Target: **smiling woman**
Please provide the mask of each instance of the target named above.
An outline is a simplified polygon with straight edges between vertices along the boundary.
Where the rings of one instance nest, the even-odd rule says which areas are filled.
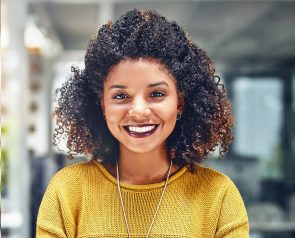
[[[161,64],[151,60],[150,59],[139,59],[123,60],[112,68],[104,84],[104,94],[101,101],[102,107],[108,127],[112,135],[118,140],[120,153],[122,156],[128,152],[129,162],[139,160],[141,156],[145,156],[149,153],[149,160],[151,163],[152,158],[157,158],[160,150],[164,154],[163,159],[167,164],[165,141],[172,132],[175,126],[177,113],[181,113],[182,107],[178,96],[174,77],[166,70],[164,70]],[[131,158],[130,152],[138,153]]]
[[[77,153],[82,153],[91,157],[91,161],[66,167],[57,173],[51,180],[40,207],[37,224],[37,238],[42,237],[200,237],[204,238],[233,237],[241,238],[249,236],[248,219],[243,201],[236,187],[228,177],[216,171],[200,165],[208,154],[220,145],[220,159],[224,156],[233,138],[232,133],[233,119],[230,105],[223,87],[214,75],[214,66],[204,51],[191,42],[177,23],[169,21],[164,17],[153,11],[139,11],[135,9],[126,13],[113,24],[109,23],[101,27],[97,34],[89,43],[85,58],[85,69],[72,68],[73,76],[56,92],[60,93],[57,106],[54,112],[58,127],[54,136],[54,142],[57,146],[60,137],[65,133],[68,139],[67,143],[71,158]]]

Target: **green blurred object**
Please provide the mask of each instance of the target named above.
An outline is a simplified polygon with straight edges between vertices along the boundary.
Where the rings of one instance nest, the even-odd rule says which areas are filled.
[[[7,183],[7,176],[8,178],[7,170],[8,156],[7,149],[1,147],[1,192],[5,187]],[[1,135],[2,135],[6,134],[7,130],[6,128],[1,126]]]

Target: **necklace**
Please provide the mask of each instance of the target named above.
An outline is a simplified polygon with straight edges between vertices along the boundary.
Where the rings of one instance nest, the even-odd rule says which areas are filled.
[[[166,188],[168,184],[168,181],[170,174],[172,166],[172,160],[171,160],[165,183],[160,198],[151,223],[148,230],[146,237],[147,238],[149,237],[152,227],[155,221],[156,216],[160,207]],[[124,219],[128,235],[128,238],[131,238],[131,235],[129,227],[126,213],[123,201],[120,185],[120,182],[118,165],[116,162],[117,178],[117,186],[120,199],[121,203],[122,211],[123,211]]]

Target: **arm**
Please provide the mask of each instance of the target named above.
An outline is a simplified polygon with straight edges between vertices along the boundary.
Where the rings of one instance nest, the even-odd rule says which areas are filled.
[[[37,221],[36,232],[36,238],[67,238],[67,237],[64,225],[64,220],[62,214],[60,203],[59,199],[53,184],[50,183],[45,193],[39,209]]]
[[[216,233],[214,238],[249,238],[249,226],[247,214],[245,206],[240,194],[238,190],[231,180],[224,196],[223,201],[220,212],[220,214]]]

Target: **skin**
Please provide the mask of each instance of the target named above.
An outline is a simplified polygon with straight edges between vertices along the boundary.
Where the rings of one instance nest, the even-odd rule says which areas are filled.
[[[111,70],[104,84],[104,93],[101,102],[102,109],[104,113],[108,127],[113,136],[119,141],[120,147],[119,163],[120,181],[131,184],[149,184],[163,181],[166,177],[170,162],[167,155],[166,148],[166,141],[168,137],[172,132],[175,126],[177,113],[182,111],[183,105],[183,99],[178,93],[176,88],[175,79],[162,65],[154,60],[148,59],[129,59],[118,62]],[[130,125],[144,125],[158,125],[156,131],[151,135],[141,138],[131,137],[124,127]],[[104,164],[107,170],[114,176],[116,176],[115,168],[108,165]],[[172,166],[172,174],[176,172],[179,168],[175,165]]]

